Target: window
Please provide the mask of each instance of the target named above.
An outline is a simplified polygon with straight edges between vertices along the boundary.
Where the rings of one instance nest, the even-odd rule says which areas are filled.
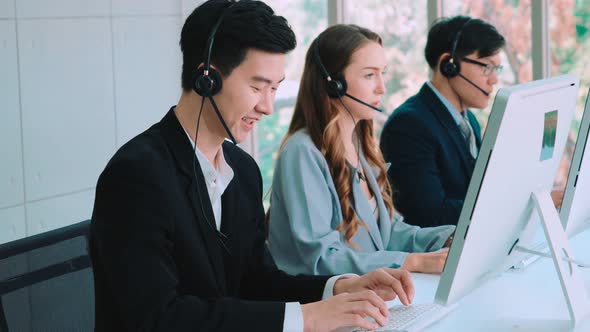
[[[266,195],[271,185],[276,159],[278,155],[278,149],[287,130],[292,116],[300,78],[302,73],[307,49],[313,39],[321,32],[327,28],[327,2],[323,0],[267,0],[266,2],[277,14],[285,17],[296,34],[297,48],[287,56],[286,69],[286,77],[277,91],[274,108],[274,113],[261,121],[257,130],[257,160],[261,170],[263,181],[263,190],[265,207],[268,207],[270,195]]]
[[[552,75],[569,74],[575,74],[580,80],[580,87],[575,119],[570,133],[556,182],[555,186],[561,188],[565,186],[575,143],[578,133],[579,127],[590,85],[590,59],[586,56],[590,51],[590,2],[579,0],[575,1],[565,0],[551,0],[549,4],[549,38],[551,54],[550,62]]]

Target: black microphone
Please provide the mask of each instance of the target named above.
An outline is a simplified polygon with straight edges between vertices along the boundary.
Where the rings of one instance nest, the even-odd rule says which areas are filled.
[[[347,93],[345,93],[345,97],[346,96],[361,104],[362,104],[370,108],[379,112],[383,112],[384,111],[380,109],[361,100],[355,97],[354,97]]]
[[[469,83],[484,94],[484,95],[489,96],[490,94],[481,88],[473,82],[460,73],[458,73],[458,77],[459,76]]]
[[[237,142],[227,125],[222,116],[212,96],[209,96],[209,100],[210,100],[213,107],[220,121],[230,138],[234,145],[237,145]]]

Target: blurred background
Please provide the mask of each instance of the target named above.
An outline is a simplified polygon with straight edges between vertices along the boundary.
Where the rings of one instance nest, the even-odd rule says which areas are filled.
[[[0,243],[36,234],[87,219],[91,216],[96,179],[114,152],[127,141],[161,119],[180,96],[181,53],[178,44],[183,21],[202,0],[0,0],[0,167]],[[439,17],[464,14],[483,19],[495,25],[508,41],[502,55],[504,68],[498,88],[565,73],[577,75],[581,81],[576,119],[572,125],[569,141],[555,186],[563,189],[590,81],[590,0],[578,0],[266,0],[278,14],[286,17],[296,33],[298,46],[287,58],[286,77],[277,94],[274,114],[263,120],[242,147],[256,158],[262,171],[265,193],[270,187],[277,150],[290,122],[306,50],[313,38],[332,23],[354,23],[374,30],[383,36],[389,67],[387,74],[387,93],[383,101],[386,113],[377,119],[377,136],[387,116],[406,99],[416,93],[430,75],[423,53],[428,27]],[[484,129],[490,109],[474,110]]]

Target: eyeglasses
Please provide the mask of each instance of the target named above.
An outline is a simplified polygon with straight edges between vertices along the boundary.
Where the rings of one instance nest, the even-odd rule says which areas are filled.
[[[497,74],[501,73],[503,69],[503,65],[496,65],[484,63],[479,61],[467,58],[462,58],[462,62],[463,61],[481,66],[483,69],[483,74],[487,76],[491,75],[494,71]]]

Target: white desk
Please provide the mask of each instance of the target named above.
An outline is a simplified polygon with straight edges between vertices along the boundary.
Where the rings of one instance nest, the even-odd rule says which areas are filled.
[[[510,270],[484,284],[460,300],[456,309],[447,316],[424,331],[547,331],[572,331],[568,327],[569,315],[558,278],[551,259],[542,258],[521,271]],[[440,276],[412,273],[416,290],[415,303],[433,302]],[[590,262],[590,231],[587,231],[570,240],[574,253],[574,257],[584,262]],[[590,295],[590,269],[580,269],[586,287],[585,291]],[[574,331],[590,331],[590,318],[578,327]]]

